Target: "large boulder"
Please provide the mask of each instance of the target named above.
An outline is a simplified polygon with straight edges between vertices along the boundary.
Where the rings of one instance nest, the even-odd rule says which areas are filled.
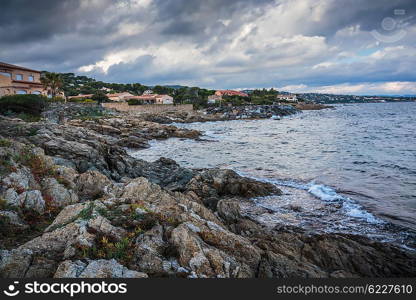
[[[272,194],[280,195],[282,192],[275,186],[269,183],[260,182],[253,179],[242,177],[232,170],[222,169],[208,169],[210,170],[205,170],[196,175],[187,185],[186,190],[194,192],[203,199],[205,205],[211,208],[215,209],[220,198],[226,196],[238,196],[246,198],[265,196]]]
[[[90,171],[80,174],[76,181],[77,191],[81,198],[86,199],[96,199],[104,195],[106,187],[110,185],[112,181],[108,179],[108,177],[97,171]]]

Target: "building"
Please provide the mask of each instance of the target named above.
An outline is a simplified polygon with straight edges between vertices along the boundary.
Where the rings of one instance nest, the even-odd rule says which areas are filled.
[[[249,97],[249,95],[245,93],[239,91],[227,90],[219,90],[215,92],[216,97],[217,96],[222,96],[220,97],[227,96],[236,96],[245,97]]]
[[[41,72],[27,68],[6,63],[0,62],[0,96],[19,94],[32,94],[43,95],[47,96],[48,92],[44,88],[40,80],[41,76]]]
[[[152,95],[155,93],[151,90],[145,90],[142,95]]]
[[[214,104],[220,102],[222,100],[222,96],[216,95],[210,95],[212,96],[208,96],[208,103],[210,104]]]
[[[132,96],[125,99],[128,100],[134,100],[132,99],[138,100],[142,102],[142,104],[173,104],[173,97],[172,97],[168,95],[148,94],[146,95],[136,96]]]
[[[292,102],[297,102],[298,100],[296,95],[294,94],[278,94],[276,97],[276,99],[280,101],[282,100]]]
[[[130,97],[134,96],[134,95],[128,92],[121,92],[123,93],[106,94],[106,95],[111,101],[120,102],[125,101]]]
[[[172,104],[174,103],[173,99],[174,98],[168,95],[156,95],[156,104]]]

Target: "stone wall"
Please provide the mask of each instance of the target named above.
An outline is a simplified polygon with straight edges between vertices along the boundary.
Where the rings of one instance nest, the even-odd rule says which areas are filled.
[[[151,104],[149,105],[127,105],[129,104],[124,102],[122,103],[103,103],[102,106],[109,109],[114,109],[118,111],[129,112],[144,112],[157,113],[171,111],[184,111],[189,112],[193,110],[193,104],[169,105],[166,104],[162,105]]]

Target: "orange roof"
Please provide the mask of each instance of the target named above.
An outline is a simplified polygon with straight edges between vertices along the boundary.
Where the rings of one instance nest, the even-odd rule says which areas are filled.
[[[215,95],[220,96],[226,95],[229,96],[237,96],[248,97],[248,94],[242,92],[230,90],[219,90],[215,92]]]

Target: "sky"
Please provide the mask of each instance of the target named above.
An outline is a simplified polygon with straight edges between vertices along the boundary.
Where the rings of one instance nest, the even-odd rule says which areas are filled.
[[[373,95],[416,95],[416,0],[197,0],[43,0],[39,1],[23,0],[1,0],[2,17],[0,21],[0,61],[53,72],[73,72],[79,75],[86,75],[106,82],[172,85],[176,84],[218,89],[274,88],[291,92],[313,92],[339,94]]]

